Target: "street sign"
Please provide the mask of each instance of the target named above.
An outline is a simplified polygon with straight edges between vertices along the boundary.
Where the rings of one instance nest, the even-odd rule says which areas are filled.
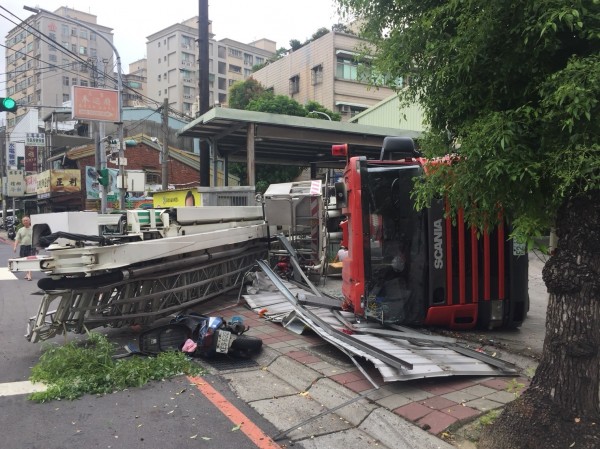
[[[78,86],[73,86],[72,119],[78,119],[113,122],[120,122],[120,117],[118,91],[114,90],[84,87]]]

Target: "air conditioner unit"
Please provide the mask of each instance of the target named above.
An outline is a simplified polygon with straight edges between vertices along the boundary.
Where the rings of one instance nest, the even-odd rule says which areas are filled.
[[[350,105],[341,105],[340,107],[340,111],[343,113],[351,113],[351,109]]]

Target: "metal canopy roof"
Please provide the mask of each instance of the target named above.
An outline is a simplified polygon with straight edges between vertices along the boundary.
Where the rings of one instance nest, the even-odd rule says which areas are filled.
[[[308,165],[315,161],[319,166],[339,165],[339,160],[334,161],[331,155],[331,145],[349,143],[352,154],[364,155],[370,158],[378,158],[384,138],[388,136],[402,136],[416,138],[420,137],[420,133],[415,131],[364,125],[310,118],[223,108],[214,108],[184,127],[178,134],[185,137],[194,137],[211,141],[215,146],[219,155],[233,161],[246,161],[247,153],[246,147],[248,130],[254,128],[255,161],[261,163],[300,165]]]

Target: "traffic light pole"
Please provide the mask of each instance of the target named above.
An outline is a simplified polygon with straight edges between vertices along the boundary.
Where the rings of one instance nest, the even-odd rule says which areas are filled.
[[[106,42],[112,49],[116,56],[117,74],[118,105],[119,111],[119,122],[115,123],[118,125],[119,153],[119,179],[118,183],[119,193],[119,208],[123,210],[126,191],[125,172],[123,163],[124,159],[124,146],[123,113],[123,95],[122,74],[121,59],[119,53],[113,43],[101,33],[97,30],[79,21],[72,18],[56,14],[41,8],[35,8],[23,6],[25,10],[36,13],[45,13],[58,19],[73,23],[86,29],[94,33]]]

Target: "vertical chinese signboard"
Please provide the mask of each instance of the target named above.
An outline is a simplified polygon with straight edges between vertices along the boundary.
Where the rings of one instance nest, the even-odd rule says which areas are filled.
[[[11,167],[16,167],[17,164],[16,147],[15,143],[11,142],[10,141],[8,148],[8,166]]]
[[[25,150],[25,155],[24,168],[26,172],[38,172],[38,147],[45,147],[45,134],[41,133],[26,133]]]
[[[12,197],[21,197],[25,195],[25,185],[24,174],[22,170],[7,170],[7,196]]]

